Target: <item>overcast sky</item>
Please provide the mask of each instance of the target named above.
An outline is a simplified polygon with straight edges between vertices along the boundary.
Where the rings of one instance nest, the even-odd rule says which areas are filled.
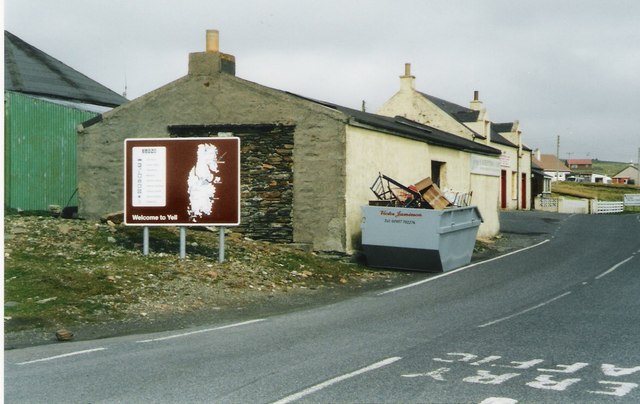
[[[367,111],[374,112],[398,90],[405,63],[410,61],[418,90],[467,107],[476,89],[493,122],[520,121],[526,145],[555,155],[556,139],[560,136],[560,158],[591,158],[628,162],[637,160],[640,146],[640,1],[636,0],[392,0],[185,0],[181,1],[147,0],[4,0],[6,30],[120,94],[127,84],[127,98],[132,99],[187,74],[188,53],[204,51],[206,29],[219,29],[221,51],[235,55],[237,76],[257,83],[354,108],[366,101]]]

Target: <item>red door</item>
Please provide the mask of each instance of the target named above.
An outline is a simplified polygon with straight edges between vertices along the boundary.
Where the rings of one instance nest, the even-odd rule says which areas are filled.
[[[507,174],[506,170],[502,170],[501,173],[501,196],[500,194],[501,201],[500,205],[502,209],[506,209],[507,207]]]
[[[527,174],[522,172],[521,177],[521,183],[522,181],[521,190],[522,190],[521,197],[521,208],[526,211],[527,205]]]

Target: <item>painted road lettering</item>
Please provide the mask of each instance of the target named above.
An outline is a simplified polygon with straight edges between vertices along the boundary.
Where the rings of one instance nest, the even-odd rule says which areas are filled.
[[[492,355],[484,356],[466,352],[451,352],[430,359],[434,362],[450,364],[447,366],[419,373],[401,374],[405,378],[428,378],[438,382],[448,382],[455,381],[456,377],[466,383],[489,385],[500,385],[518,380],[526,386],[536,389],[560,392],[578,388],[590,394],[605,395],[623,397],[638,387],[638,382],[620,379],[640,372],[640,366],[625,367],[614,364],[602,364],[597,367],[605,380],[589,381],[584,381],[580,374],[593,366],[585,362],[577,362],[562,364],[555,363],[544,366],[545,359],[508,360],[498,355]],[[522,372],[498,372],[499,368],[520,370]],[[613,378],[619,380],[609,380]]]
[[[506,381],[519,376],[519,373],[510,373],[495,375],[497,374],[492,374],[488,371],[482,370],[478,370],[476,375],[464,378],[463,381],[470,383],[487,384],[493,384],[495,385],[504,383]]]
[[[590,393],[596,394],[611,395],[621,397],[626,395],[632,390],[637,387],[638,387],[638,383],[622,382],[600,381],[597,383],[605,385],[609,385],[609,390],[605,391],[587,391]]]
[[[577,378],[573,378],[558,380],[553,379],[557,376],[547,375],[538,375],[534,381],[526,383],[528,386],[539,389],[559,391],[564,391],[570,386],[581,381],[581,379]]]

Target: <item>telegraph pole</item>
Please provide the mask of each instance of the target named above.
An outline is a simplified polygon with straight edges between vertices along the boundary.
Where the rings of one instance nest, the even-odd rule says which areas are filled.
[[[559,151],[560,149],[560,135],[557,135],[557,144],[556,155],[557,159],[556,170],[556,181],[559,181],[559,175],[560,161],[559,157],[560,155]]]
[[[636,176],[636,186],[640,186],[640,146],[638,149],[638,154],[636,162],[637,175]]]

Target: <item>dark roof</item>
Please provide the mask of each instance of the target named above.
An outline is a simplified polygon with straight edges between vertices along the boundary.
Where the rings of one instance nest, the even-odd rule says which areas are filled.
[[[499,133],[498,132],[495,128],[493,124],[491,124],[490,127],[490,132],[491,141],[502,145],[511,147],[518,148],[518,145],[515,144],[507,139]]]
[[[500,155],[501,151],[492,147],[479,143],[474,142],[453,134],[447,133],[400,116],[390,117],[369,113],[331,103],[316,100],[291,93],[287,93],[300,98],[313,102],[341,112],[349,117],[357,123],[377,129],[398,136],[404,137],[434,145],[447,147],[476,153],[492,155]]]
[[[425,93],[418,92],[423,96],[435,104],[445,112],[461,123],[470,122],[477,122],[479,111],[474,110]],[[519,147],[498,133],[511,131],[513,127],[513,123],[491,123],[491,141],[502,145],[517,148]]]
[[[508,122],[504,123],[492,123],[496,131],[501,132],[512,132],[514,129],[514,123],[512,122]]]
[[[479,114],[479,112],[463,106],[447,101],[431,95],[424,93],[418,92],[423,96],[435,104],[444,111],[453,117],[460,122],[476,122]]]
[[[4,41],[4,52],[5,74],[4,86],[6,91],[12,91],[67,100],[112,107],[120,105],[127,101],[124,97],[111,90],[36,48],[5,30]]]

